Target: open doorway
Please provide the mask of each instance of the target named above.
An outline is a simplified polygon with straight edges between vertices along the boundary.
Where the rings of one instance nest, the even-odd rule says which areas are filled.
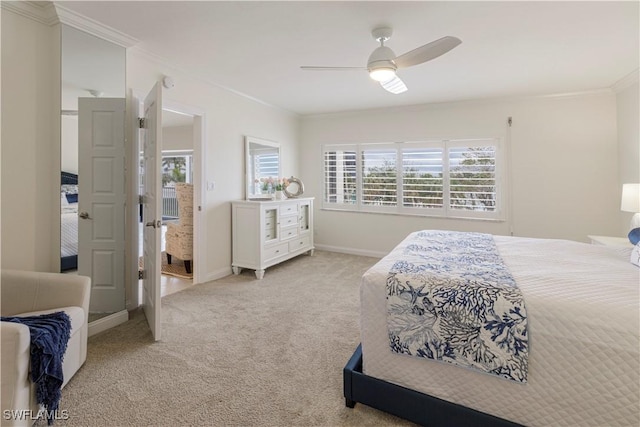
[[[199,248],[203,245],[202,237],[207,235],[207,223],[201,219],[202,207],[206,203],[205,182],[206,171],[205,116],[204,111],[196,107],[176,103],[169,100],[161,100],[157,121],[166,121],[166,127],[161,124],[157,132],[162,135],[176,131],[167,129],[183,126],[191,129],[185,138],[191,141],[191,158],[189,175],[193,185],[193,242],[192,279],[185,281],[179,278],[169,279],[159,274],[161,258],[153,268],[154,272],[146,272],[141,268],[140,253],[147,259],[149,251],[162,252],[162,241],[167,230],[160,226],[157,235],[157,249],[151,249],[144,244],[150,225],[149,220],[162,224],[161,216],[162,206],[146,191],[152,181],[151,187],[157,188],[154,194],[161,194],[162,165],[161,167],[162,149],[183,152],[185,147],[161,143],[160,149],[153,148],[157,161],[152,159],[154,166],[153,178],[144,178],[145,168],[141,166],[137,167],[142,151],[152,151],[146,149],[146,136],[149,129],[157,128],[152,121],[146,126],[140,117],[147,117],[146,102],[143,107],[142,96],[131,91],[131,120],[137,124],[131,128],[133,132],[131,139],[137,142],[131,145],[129,168],[131,172],[129,206],[136,207],[127,210],[128,228],[130,235],[128,250],[131,255],[127,260],[127,309],[132,310],[144,305],[148,294],[153,298],[158,298],[202,281],[204,269],[201,261],[205,260]],[[145,232],[141,232],[140,211],[143,201],[146,210],[149,204],[146,199],[150,196],[157,205],[150,217],[145,210]],[[161,303],[150,306],[155,313],[154,317],[161,319]],[[145,184],[144,189],[139,188],[141,183]],[[157,320],[152,319],[157,329]],[[155,115],[151,112],[149,118]],[[145,164],[149,163],[145,157]]]
[[[193,285],[194,249],[194,188],[199,186],[194,185],[195,157],[194,143],[198,140],[194,116],[190,114],[162,109],[162,155],[160,175],[162,192],[161,267],[161,296],[169,295],[187,288]],[[140,221],[139,232],[139,258],[143,256],[142,238],[143,226]],[[140,178],[144,172],[140,171]]]

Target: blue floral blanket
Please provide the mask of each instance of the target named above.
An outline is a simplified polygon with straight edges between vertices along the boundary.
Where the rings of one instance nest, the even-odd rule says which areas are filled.
[[[421,231],[413,234],[400,259],[395,262],[387,278],[387,318],[390,347],[393,352],[447,362],[460,366],[468,367],[522,383],[527,382],[528,347],[527,317],[522,293],[501,258],[492,236],[487,234],[443,231]]]

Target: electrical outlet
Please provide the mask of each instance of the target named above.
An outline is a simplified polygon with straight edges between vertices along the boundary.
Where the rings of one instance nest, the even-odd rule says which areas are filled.
[[[212,191],[215,190],[215,181],[208,181],[207,184],[207,189],[208,191]]]

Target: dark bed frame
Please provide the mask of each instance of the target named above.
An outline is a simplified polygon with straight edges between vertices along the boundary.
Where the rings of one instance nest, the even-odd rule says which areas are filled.
[[[419,392],[362,374],[362,354],[361,345],[359,345],[343,370],[344,392],[347,407],[352,408],[359,402],[363,404],[424,426],[435,427],[516,427],[521,425]]]

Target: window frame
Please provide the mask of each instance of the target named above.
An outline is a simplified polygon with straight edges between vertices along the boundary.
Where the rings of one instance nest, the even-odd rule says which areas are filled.
[[[504,221],[506,208],[504,193],[505,185],[504,181],[506,165],[502,138],[484,137],[480,138],[450,139],[428,139],[416,141],[371,143],[329,144],[322,145],[322,209],[359,212],[366,213],[380,213],[456,219],[466,219]],[[450,148],[466,147],[470,148],[495,146],[494,178],[495,182],[495,211],[490,211],[455,209],[450,207],[450,188],[451,176],[450,165],[451,161]],[[416,207],[404,206],[404,180],[403,153],[407,150],[423,149],[442,149],[442,176],[443,198],[441,207]],[[363,155],[366,151],[385,150],[396,149],[395,161],[396,181],[396,204],[392,206],[376,206],[363,203],[363,183],[364,177],[363,168],[364,164]],[[356,188],[356,203],[340,203],[328,201],[327,189],[328,189],[326,162],[327,153],[337,151],[355,152]]]

